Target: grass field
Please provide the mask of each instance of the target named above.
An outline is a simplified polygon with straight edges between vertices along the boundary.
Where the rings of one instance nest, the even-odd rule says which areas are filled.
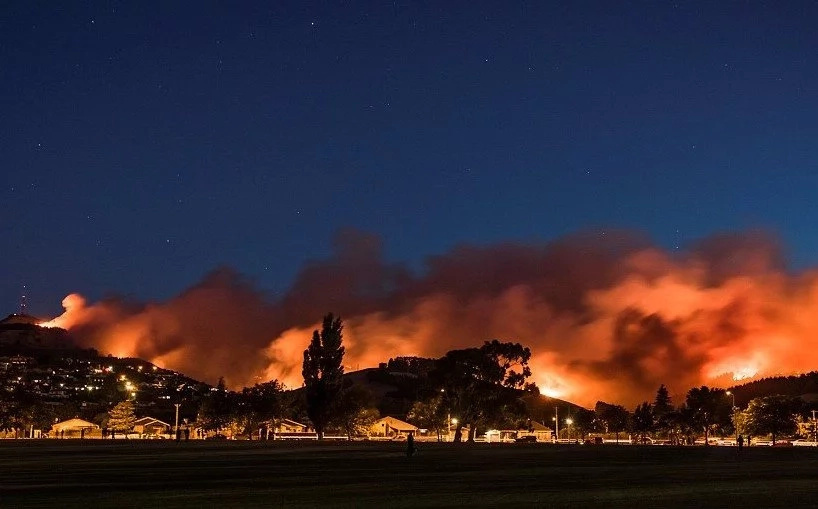
[[[557,446],[546,444],[421,444],[418,456],[408,459],[403,444],[379,443],[198,442],[180,443],[157,441],[22,441],[0,440],[0,507],[188,507],[451,507],[578,508],[694,508],[717,507],[765,508],[818,508],[818,450],[811,448],[752,448],[739,455],[735,449],[719,447]]]

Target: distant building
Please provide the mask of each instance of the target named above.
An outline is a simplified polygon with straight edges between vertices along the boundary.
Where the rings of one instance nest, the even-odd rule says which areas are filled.
[[[146,416],[136,420],[134,427],[134,432],[138,433],[143,436],[145,435],[149,436],[164,435],[171,433],[171,425],[158,419]]]
[[[551,428],[532,420],[528,425],[527,429],[518,430],[517,434],[517,438],[529,436],[534,436],[537,442],[551,442],[554,438],[554,432]]]
[[[370,428],[370,436],[390,438],[399,437],[405,437],[410,433],[417,433],[419,428],[411,424],[394,417],[387,416],[376,421]]]
[[[99,429],[99,426],[93,423],[78,418],[68,419],[68,420],[56,423],[52,425],[50,435],[53,438],[79,438],[87,434],[91,431]]]
[[[283,419],[277,423],[275,430],[276,434],[304,433],[306,433],[310,431],[308,426],[306,425],[290,419]]]

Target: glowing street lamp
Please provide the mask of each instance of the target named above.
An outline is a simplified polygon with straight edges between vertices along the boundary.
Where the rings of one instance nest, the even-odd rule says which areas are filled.
[[[730,391],[726,391],[725,395],[731,396],[732,400],[732,405],[733,421],[735,430],[736,446],[738,446],[738,437],[737,414],[737,409],[735,401],[735,394]]]
[[[571,425],[573,424],[573,420],[570,418],[569,418],[565,421],[568,427],[568,438],[570,441],[571,437]]]

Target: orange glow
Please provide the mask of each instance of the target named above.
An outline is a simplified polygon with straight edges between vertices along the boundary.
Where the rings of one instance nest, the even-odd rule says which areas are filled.
[[[818,272],[787,273],[776,260],[774,245],[764,238],[745,233],[707,239],[691,253],[669,253],[645,245],[630,250],[596,249],[598,240],[570,239],[546,246],[508,245],[458,249],[430,260],[429,274],[411,278],[378,260],[376,255],[343,252],[329,261],[308,266],[288,294],[272,304],[247,284],[219,273],[167,302],[142,305],[109,301],[89,305],[76,293],[64,299],[65,314],[43,325],[75,330],[83,345],[118,355],[139,357],[212,383],[222,375],[232,387],[277,378],[291,388],[300,387],[302,355],[321,316],[328,311],[340,312],[345,323],[346,370],[371,367],[400,355],[442,356],[447,350],[476,346],[489,339],[519,342],[531,348],[533,378],[543,394],[591,406],[598,400],[630,405],[652,399],[660,383],[667,385],[676,402],[691,387],[703,384],[730,384],[766,376],[818,370]],[[387,274],[385,283],[378,279],[378,270]],[[382,296],[370,288],[387,288]]]
[[[75,325],[80,321],[85,309],[85,300],[80,294],[70,294],[62,300],[62,305],[66,311],[63,314],[49,321],[39,323],[39,327],[52,328],[58,328],[69,329]]]
[[[540,389],[540,393],[551,398],[562,398],[565,396],[564,391],[557,388],[541,387]]]

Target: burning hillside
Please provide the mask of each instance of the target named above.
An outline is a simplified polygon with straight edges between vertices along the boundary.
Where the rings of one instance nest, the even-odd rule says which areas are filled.
[[[145,304],[111,299],[89,305],[77,294],[64,299],[65,314],[43,325],[67,328],[85,345],[119,356],[136,356],[210,382],[223,375],[233,387],[275,377],[292,386],[299,386],[302,353],[317,322],[328,310],[342,314],[346,325],[347,366],[367,367],[397,355],[440,356],[450,349],[478,345],[490,337],[521,342],[532,349],[533,378],[545,394],[588,404],[600,399],[631,404],[650,397],[661,382],[678,392],[701,383],[731,384],[733,380],[774,374],[810,371],[818,366],[818,320],[818,272],[787,273],[775,240],[757,233],[721,235],[705,239],[686,252],[669,253],[630,233],[580,234],[544,244],[505,244],[482,247],[463,246],[428,260],[426,272],[417,276],[405,267],[382,261],[379,238],[347,231],[337,238],[336,253],[331,259],[307,264],[288,293],[274,302],[240,276],[227,269],[218,270],[170,301]]]

